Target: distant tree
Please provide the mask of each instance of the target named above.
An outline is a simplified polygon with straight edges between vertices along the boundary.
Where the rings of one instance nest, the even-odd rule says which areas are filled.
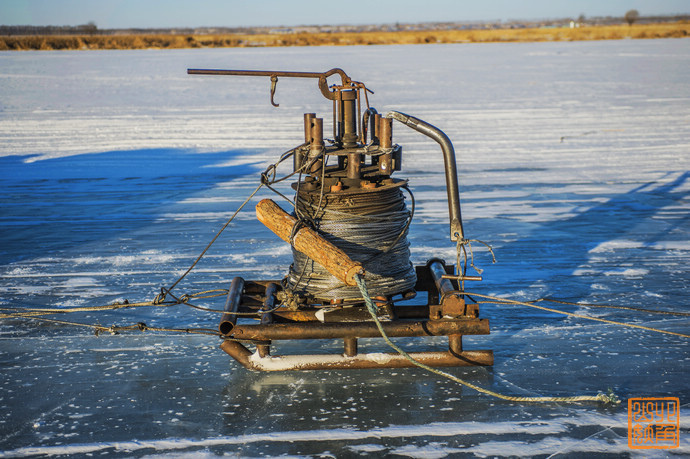
[[[635,9],[633,9],[626,12],[624,18],[627,23],[628,23],[630,27],[633,23],[639,19],[639,12]]]
[[[96,34],[98,30],[97,26],[95,22],[91,21],[89,23],[77,26],[76,29],[81,33],[86,33],[90,35],[92,35]]]

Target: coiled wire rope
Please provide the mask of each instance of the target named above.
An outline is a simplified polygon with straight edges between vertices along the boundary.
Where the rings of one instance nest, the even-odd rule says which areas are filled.
[[[373,296],[391,296],[413,288],[416,282],[416,274],[410,259],[410,253],[407,235],[413,212],[407,209],[401,187],[391,185],[371,190],[359,190],[351,192],[319,193],[299,192],[296,198],[296,215],[311,222],[324,238],[345,252],[353,261],[362,263],[367,275],[367,283]],[[347,286],[337,279],[319,264],[293,248],[293,261],[287,277],[287,285],[293,292],[310,295],[319,299],[361,299],[361,293],[356,286]]]

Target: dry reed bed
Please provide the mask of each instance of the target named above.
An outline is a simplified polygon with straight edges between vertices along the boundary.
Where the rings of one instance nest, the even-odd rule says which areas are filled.
[[[25,36],[0,36],[0,50],[51,50],[74,49],[136,49],[161,48],[242,47],[309,46],[322,46],[446,43],[517,42],[605,40],[618,39],[681,38],[690,36],[690,24],[682,22],[644,25],[632,25],[596,26],[573,28],[539,28],[517,29],[409,31],[393,32],[326,33],[297,33],[242,35],[165,35],[161,34],[139,35]]]

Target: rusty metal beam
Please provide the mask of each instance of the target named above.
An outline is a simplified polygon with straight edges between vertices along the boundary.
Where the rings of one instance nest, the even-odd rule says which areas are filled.
[[[188,69],[187,73],[191,75],[213,75],[236,76],[259,76],[270,77],[275,84],[274,79],[276,82],[278,77],[299,78],[313,78],[319,80],[318,85],[323,96],[330,100],[336,100],[337,95],[329,90],[327,78],[335,74],[339,75],[343,86],[349,85],[352,81],[342,69],[334,68],[325,72],[305,72],[283,71],[244,70],[205,69]],[[273,86],[273,94],[275,86]]]
[[[282,308],[272,312],[277,321],[300,322],[319,321],[315,313],[321,309],[314,308],[295,310],[287,310]],[[367,320],[371,317],[365,307],[359,308],[343,308],[339,314],[337,310],[332,313],[323,314],[324,322],[345,322],[349,320]],[[395,317],[399,319],[425,319],[429,317],[429,306],[425,305],[406,305],[404,306],[394,306],[393,309]],[[347,311],[347,309],[352,309],[352,311]]]
[[[230,333],[235,326],[237,319],[237,314],[241,301],[242,294],[244,287],[244,280],[240,277],[234,277],[231,283],[224,308],[225,314],[222,315],[218,330],[224,335]]]
[[[232,338],[243,340],[280,340],[303,339],[332,339],[354,337],[362,338],[367,337],[381,337],[380,332],[374,322],[350,322],[334,323],[304,322],[302,323],[275,323],[267,325],[243,324],[236,325],[232,331]],[[454,334],[467,335],[489,334],[489,321],[485,319],[461,319],[455,320],[420,321],[404,321],[398,320],[381,323],[388,337],[445,336]]]
[[[317,370],[340,369],[406,368],[415,367],[414,363],[397,353],[372,353],[349,356],[338,354],[267,356],[262,357],[258,354],[253,354],[243,345],[235,341],[226,340],[220,345],[221,349],[227,353],[246,368],[257,371]],[[449,351],[437,352],[413,352],[408,354],[416,361],[430,367],[443,367],[474,366],[478,365],[487,366],[493,364],[493,352],[488,350],[477,350],[454,353]]]
[[[427,265],[431,274],[437,289],[441,298],[456,291],[456,290],[451,281],[443,277],[447,273],[443,262],[439,259],[433,259],[428,261]]]
[[[345,338],[344,341],[344,355],[350,357],[352,357],[358,354],[358,345],[357,338]]]
[[[249,360],[252,354],[245,346],[238,342],[231,340],[225,340],[221,343],[220,347],[222,350],[232,357],[246,368],[249,368],[251,364]]]
[[[264,302],[260,311],[262,315],[260,320],[261,324],[267,325],[273,322],[273,311],[276,300],[276,294],[279,288],[278,284],[274,283],[269,283],[266,288],[265,294],[265,298]]]

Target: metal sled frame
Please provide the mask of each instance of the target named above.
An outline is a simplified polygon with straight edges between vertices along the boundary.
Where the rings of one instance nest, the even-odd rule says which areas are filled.
[[[264,371],[385,368],[401,368],[415,366],[408,358],[398,353],[358,353],[358,338],[382,338],[381,333],[364,306],[333,308],[326,305],[319,307],[306,305],[294,310],[283,307],[275,308],[275,295],[282,290],[278,281],[245,281],[237,276],[231,283],[219,329],[225,338],[220,348],[249,370]],[[378,304],[390,319],[380,321],[388,337],[415,337],[448,336],[448,350],[420,352],[410,352],[409,356],[416,361],[431,367],[444,367],[493,365],[493,352],[489,350],[463,350],[462,335],[485,335],[490,333],[488,319],[478,319],[478,305],[467,303],[457,287],[458,277],[452,275],[453,267],[445,265],[442,260],[432,259],[424,266],[416,266],[417,279],[416,292],[427,292],[428,301],[426,305],[395,305],[386,300]],[[314,339],[343,339],[343,354],[272,355],[270,351],[274,342],[282,340],[309,340]],[[261,323],[244,323],[245,319],[238,323],[238,316],[254,315]],[[244,343],[256,345],[255,353],[249,350]]]
[[[489,321],[480,318],[477,304],[467,303],[457,283],[479,279],[453,275],[454,269],[438,259],[432,259],[424,266],[416,266],[417,280],[413,290],[396,292],[409,301],[419,292],[427,292],[427,305],[394,304],[391,297],[373,297],[383,332],[362,300],[323,298],[318,292],[288,292],[276,281],[247,281],[237,276],[231,283],[219,329],[224,339],[221,348],[247,368],[264,371],[411,367],[418,363],[433,367],[488,365],[494,363],[492,350],[464,351],[462,343],[462,335],[489,334]],[[335,68],[321,73],[254,70],[188,69],[188,74],[258,77],[271,77],[270,98],[272,105],[278,106],[274,99],[278,78],[300,78],[317,79],[320,93],[333,104],[333,141],[326,147],[322,119],[311,113],[304,113],[304,143],[293,151],[293,173],[299,172],[296,193],[321,185],[321,193],[338,194],[347,190],[370,190],[396,183],[391,174],[402,167],[401,147],[393,143],[392,132],[394,120],[437,142],[443,154],[449,217],[450,240],[460,245],[466,242],[461,217],[455,151],[449,137],[436,127],[418,118],[396,111],[381,115],[369,104],[366,85],[350,79],[342,69]],[[367,275],[363,263],[351,259],[350,255],[308,225],[303,224],[266,198],[257,205],[257,218],[298,252],[313,260],[343,285],[353,287]],[[432,352],[358,353],[358,338],[448,336],[448,349]],[[271,355],[271,347],[276,340],[343,339],[343,354]],[[337,157],[338,163],[328,170],[326,156]],[[328,77],[340,77],[340,84],[329,84]],[[245,343],[252,343],[257,349],[252,354]],[[248,317],[258,319],[260,323],[245,323]],[[363,113],[361,104],[363,99],[367,104]]]

